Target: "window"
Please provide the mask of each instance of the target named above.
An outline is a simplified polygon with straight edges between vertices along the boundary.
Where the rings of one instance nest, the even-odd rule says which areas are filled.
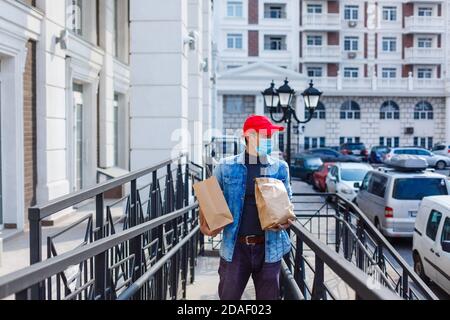
[[[67,26],[69,30],[80,36],[83,35],[83,27],[82,29],[83,21],[83,9],[82,0],[70,0],[69,3],[69,7],[67,11],[68,14],[67,19]]]
[[[360,69],[351,67],[347,67],[345,68],[344,69],[344,77],[347,78],[358,78],[359,74],[359,70]]]
[[[442,213],[435,210],[432,210],[430,214],[426,229],[426,234],[431,240],[435,241],[440,223],[442,218]]]
[[[400,138],[398,137],[380,137],[379,141],[379,145],[391,148],[398,148],[400,145]]]
[[[417,120],[427,120],[425,119],[431,120],[434,118],[432,105],[429,102],[425,101],[421,101],[415,106],[414,115],[414,119]]]
[[[244,111],[244,101],[243,96],[224,96],[224,100],[225,110],[226,113],[243,113]]]
[[[413,142],[414,140],[414,146],[423,148],[428,149],[432,149],[433,147],[433,137],[414,137]]]
[[[382,13],[384,22],[385,21],[396,21],[397,19],[397,8],[395,7],[390,6],[387,6],[383,7],[383,13]]]
[[[425,197],[443,195],[448,195],[445,179],[435,178],[400,178],[395,181],[394,185],[393,194],[393,198],[399,200],[421,200]]]
[[[344,8],[344,16],[345,20],[358,20],[358,14],[359,6],[355,5],[346,5]]]
[[[321,102],[320,101],[312,117],[312,119],[322,119],[320,120],[326,119],[326,112],[324,104]],[[309,111],[307,110],[305,110],[305,119],[309,119]]]
[[[442,244],[445,242],[446,242],[450,241],[450,218],[446,218],[442,231],[441,245]]]
[[[382,198],[384,198],[388,179],[387,177],[380,175],[374,174],[370,180],[368,184],[368,189],[366,190],[370,193]]]
[[[428,38],[420,37],[422,38],[418,38],[418,42],[417,44],[419,48],[431,48],[432,46],[433,40],[432,38]]]
[[[360,143],[360,137],[340,137],[340,145],[342,145],[346,143]]]
[[[361,188],[359,189],[363,190],[367,190],[368,191],[369,184],[373,176],[373,173],[369,172],[365,177],[363,180],[362,185],[361,183]]]
[[[286,50],[286,36],[267,36],[267,34],[264,38],[264,49],[266,50],[270,50],[277,51]]]
[[[387,100],[389,101],[384,102],[381,107],[380,110],[380,118],[381,120],[388,119],[388,120],[393,119],[398,120],[400,117],[400,109],[397,103],[391,100]]]
[[[383,37],[382,42],[382,50],[385,52],[396,52],[397,50],[397,39],[394,37]]]
[[[308,67],[307,70],[308,77],[312,78],[315,77],[321,77],[323,76],[322,67]]]
[[[227,16],[230,17],[242,17],[243,15],[243,6],[242,1],[228,1],[227,4]]]
[[[320,4],[308,4],[307,7],[307,13],[310,14],[322,14],[322,5]]]
[[[432,77],[432,69],[430,68],[418,68],[417,75],[418,78],[421,79],[431,79]]]
[[[382,78],[387,79],[392,79],[397,77],[397,72],[396,68],[382,68]]]
[[[348,36],[344,38],[344,50],[347,51],[358,51],[358,44],[359,38],[357,37],[352,37]]]
[[[242,49],[243,45],[243,39],[242,34],[228,34],[227,37],[227,48],[230,49]]]
[[[308,35],[307,38],[307,45],[310,46],[322,46],[322,36],[318,35]]]
[[[354,101],[348,100],[341,105],[340,115],[340,119],[360,119],[361,115],[360,108],[359,104]]]
[[[432,16],[433,11],[431,7],[419,7],[418,10],[418,16]]]
[[[326,143],[326,138],[324,137],[305,137],[304,140],[304,149],[307,150],[320,148],[324,148]]]
[[[264,18],[271,19],[282,19],[286,18],[286,5],[284,4],[265,4],[264,9]]]

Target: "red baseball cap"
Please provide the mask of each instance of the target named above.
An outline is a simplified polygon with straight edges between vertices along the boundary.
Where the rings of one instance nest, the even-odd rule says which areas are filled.
[[[274,133],[280,131],[284,131],[285,128],[281,126],[277,126],[271,123],[271,122],[266,116],[251,115],[245,122],[243,127],[244,135],[246,135],[248,131],[254,131],[258,132],[262,131],[267,134],[267,136],[271,137]]]

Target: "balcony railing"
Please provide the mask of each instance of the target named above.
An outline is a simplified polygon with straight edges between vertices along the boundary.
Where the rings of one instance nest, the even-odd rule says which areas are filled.
[[[285,11],[279,11],[265,10],[264,13],[264,18],[267,19],[275,19],[273,20],[282,19],[286,19],[287,17],[287,15]]]
[[[323,61],[327,62],[329,61],[338,60],[341,58],[341,54],[340,47],[338,46],[308,46],[305,48],[304,55],[304,59],[311,61]]]
[[[315,30],[335,30],[340,28],[341,22],[339,14],[305,14],[302,18],[304,28]]]
[[[410,32],[425,32],[429,31],[436,32],[444,32],[445,25],[445,21],[443,17],[433,16],[411,16],[405,18],[405,29]]]
[[[420,48],[415,47],[411,48],[405,48],[405,59],[407,63],[423,63],[438,62],[442,61],[444,54],[443,48]]]
[[[270,43],[265,43],[264,46],[264,50],[269,51],[286,51],[287,49],[287,44],[285,43],[280,43],[276,44]]]

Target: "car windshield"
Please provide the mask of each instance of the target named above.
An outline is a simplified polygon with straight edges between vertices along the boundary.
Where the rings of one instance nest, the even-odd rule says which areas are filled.
[[[322,159],[316,158],[308,158],[310,159],[306,159],[307,164],[310,166],[317,167],[319,167],[324,163],[320,160]]]
[[[389,152],[389,148],[385,147],[377,147],[372,151],[380,153],[387,153]]]
[[[365,148],[364,144],[348,144],[347,147],[347,149],[354,150],[361,150],[365,149]]]
[[[422,200],[424,197],[442,195],[448,195],[448,191],[446,185],[445,179],[437,178],[407,178],[403,179],[398,179],[395,181],[393,193],[393,198],[399,200]]]
[[[362,181],[367,173],[368,171],[368,169],[361,169],[354,168],[350,169],[342,169],[341,172],[341,179],[344,181]]]

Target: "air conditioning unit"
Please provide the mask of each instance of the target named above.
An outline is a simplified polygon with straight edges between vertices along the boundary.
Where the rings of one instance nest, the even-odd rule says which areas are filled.
[[[409,127],[405,128],[405,134],[410,135],[414,134],[414,127]]]
[[[357,25],[357,21],[348,21],[348,26],[351,28],[355,28]]]
[[[351,59],[355,59],[357,55],[356,52],[348,52],[348,58]]]

